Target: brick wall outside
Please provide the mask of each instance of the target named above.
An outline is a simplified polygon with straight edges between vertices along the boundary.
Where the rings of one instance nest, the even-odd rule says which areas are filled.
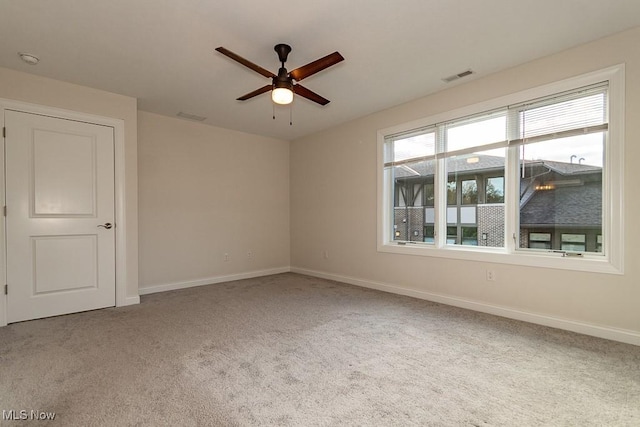
[[[522,248],[528,248],[529,246],[529,229],[520,229],[520,233],[519,247]]]
[[[478,240],[478,246],[499,247],[504,247],[504,204],[491,204],[489,205],[478,205],[477,210]],[[425,212],[423,207],[398,207],[394,209],[394,231],[399,233],[393,239],[404,241],[424,241],[424,218]],[[483,233],[486,233],[486,240],[482,239]]]
[[[394,237],[395,240],[408,241],[417,241],[422,242],[424,239],[424,207],[399,207],[394,209],[394,233],[399,231],[399,235]]]
[[[497,247],[504,247],[504,238],[505,210],[503,204],[490,204],[488,205],[478,205],[477,210],[478,236],[478,246]],[[486,234],[486,239],[483,239],[483,234]]]

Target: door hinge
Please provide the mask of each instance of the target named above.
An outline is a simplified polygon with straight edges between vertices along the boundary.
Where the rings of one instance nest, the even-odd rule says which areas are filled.
[[[5,206],[7,205],[3,206],[3,216],[6,217],[7,215],[7,206]]]
[[[6,127],[3,127],[3,138],[6,138]]]
[[[5,284],[4,289],[4,294],[7,295],[8,295],[8,284]]]

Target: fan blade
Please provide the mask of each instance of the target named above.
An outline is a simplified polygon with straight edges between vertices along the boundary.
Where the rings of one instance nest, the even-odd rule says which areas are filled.
[[[303,97],[319,104],[324,105],[328,104],[330,101],[317,94],[306,88],[296,83],[293,88],[295,93]]]
[[[272,90],[272,85],[270,84],[256,90],[240,97],[236,99],[242,101],[247,100],[261,94]]]
[[[344,60],[342,56],[339,52],[335,52],[324,57],[298,68],[294,70],[289,73],[290,76],[297,81],[301,81],[303,79],[323,70],[340,62]]]
[[[249,68],[266,77],[272,78],[276,76],[271,72],[253,63],[230,51],[222,47],[215,48],[215,50],[232,59]]]

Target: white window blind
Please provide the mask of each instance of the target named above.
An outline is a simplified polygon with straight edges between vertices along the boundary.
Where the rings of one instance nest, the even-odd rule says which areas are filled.
[[[385,167],[401,165],[470,153],[479,149],[489,150],[510,145],[518,145],[606,131],[608,127],[608,82],[604,82],[563,93],[501,108],[469,117],[465,117],[402,133],[385,137]],[[437,133],[440,128],[442,133]]]
[[[418,129],[411,132],[393,135],[385,139],[385,167],[394,166],[399,166],[434,159],[436,154],[436,142],[435,129],[432,125],[431,127]]]
[[[509,106],[512,119],[509,124],[510,145],[525,144],[605,131],[608,129],[608,116],[607,105],[608,83],[601,83],[545,98],[540,99],[517,105]]]

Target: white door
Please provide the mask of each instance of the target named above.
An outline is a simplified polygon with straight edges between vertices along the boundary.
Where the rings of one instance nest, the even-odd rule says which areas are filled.
[[[6,190],[7,282],[7,322],[13,322],[94,309],[115,305],[114,160],[114,129],[110,127],[21,112],[5,110]]]

